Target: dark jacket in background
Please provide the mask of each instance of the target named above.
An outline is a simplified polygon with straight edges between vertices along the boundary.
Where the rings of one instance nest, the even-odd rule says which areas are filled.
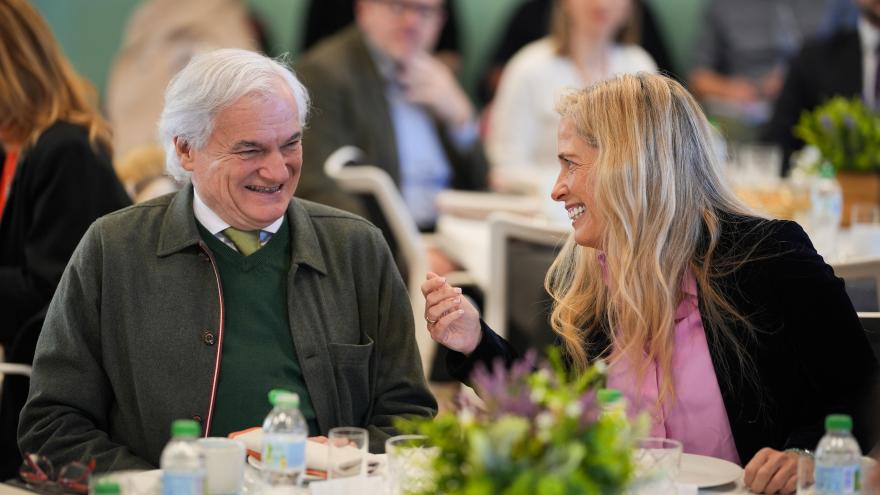
[[[834,96],[857,97],[862,95],[863,77],[861,41],[857,31],[847,30],[825,38],[817,38],[806,43],[790,64],[783,87],[775,104],[772,118],[767,129],[767,138],[781,146],[783,153],[783,174],[787,171],[791,154],[803,146],[803,142],[794,136],[791,129],[797,124],[802,112],[812,110]]]
[[[752,332],[738,324],[734,333],[752,360],[752,366],[744,373],[733,351],[719,340],[717,330],[704,321],[710,353],[739,457],[746,464],[762,447],[814,449],[824,432],[824,417],[831,413],[849,413],[855,418],[855,433],[865,452],[874,445],[873,430],[876,417],[866,410],[877,376],[877,362],[842,282],[816,252],[804,231],[794,222],[728,217],[722,224],[722,236],[716,259],[724,259],[726,253],[739,253],[755,247],[752,260],[731,273],[718,278],[717,288],[754,327]],[[489,363],[500,357],[510,364],[523,350],[515,349],[483,324],[482,342],[468,358],[459,353],[450,352],[447,363],[453,376],[464,381],[477,363]],[[608,346],[607,335],[599,331],[587,347],[592,358]],[[750,378],[759,380],[759,389],[750,384]]]
[[[109,153],[89,142],[87,129],[67,122],[57,122],[44,131],[35,144],[24,149],[19,159],[3,216],[0,220],[0,343],[5,349],[7,361],[30,365],[45,312],[72,252],[89,225],[100,216],[130,204],[130,200],[115,175]],[[15,474],[21,461],[15,439],[18,416],[27,396],[27,378],[10,376],[5,378],[0,406],[0,479],[7,479]]]
[[[395,183],[400,184],[400,166],[391,116],[385,90],[385,82],[374,62],[361,32],[355,27],[350,27],[317,45],[296,64],[296,73],[310,92],[313,108],[303,141],[304,164],[297,192],[298,197],[363,214],[363,206],[353,197],[342,191],[324,171],[324,164],[329,155],[342,146],[353,145],[364,151],[366,163],[381,168],[387,172]],[[437,131],[451,166],[451,187],[455,189],[485,189],[487,185],[487,162],[478,139],[464,153],[456,149],[444,126],[438,122]]]

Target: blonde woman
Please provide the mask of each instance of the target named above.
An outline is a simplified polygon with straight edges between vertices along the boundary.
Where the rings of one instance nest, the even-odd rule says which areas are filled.
[[[88,226],[99,216],[129,204],[129,199],[113,172],[110,156],[110,129],[87,99],[86,83],[74,73],[45,22],[27,0],[0,0],[0,175],[0,321],[0,342],[9,361],[30,364],[45,311],[70,256]],[[24,378],[6,377],[0,408],[0,480],[11,477],[21,463],[15,438],[18,413],[27,395],[27,382]]]
[[[556,127],[560,118],[555,111],[555,102],[564,92],[583,87],[619,74],[643,71],[656,72],[656,65],[650,55],[637,45],[615,42],[615,36],[624,29],[628,35],[623,38],[635,38],[635,31],[632,0],[553,0],[551,35],[527,45],[516,54],[505,68],[492,107],[486,147],[492,168],[492,177],[495,187],[516,189],[525,184],[535,184],[535,167],[552,167],[555,163]]]
[[[745,483],[756,493],[794,492],[797,454],[789,449],[814,449],[822,433],[825,414],[840,411],[859,416],[856,401],[863,398],[878,367],[842,283],[816,253],[803,230],[796,223],[755,218],[730,192],[719,174],[708,124],[695,100],[678,83],[662,76],[643,74],[621,76],[567,96],[559,103],[558,156],[560,171],[551,196],[567,209],[574,231],[546,276],[546,286],[554,301],[551,322],[574,369],[582,369],[599,356],[609,362],[609,385],[622,390],[634,410],[650,413],[652,435],[682,440],[686,452],[728,459],[746,466]],[[442,279],[431,274],[421,288],[426,297],[426,316],[433,339],[451,349],[448,366],[455,377],[466,379],[474,365],[502,358],[509,363],[518,353],[480,321],[476,310]]]

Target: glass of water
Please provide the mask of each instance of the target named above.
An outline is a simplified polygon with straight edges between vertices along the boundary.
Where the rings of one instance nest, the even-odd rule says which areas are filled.
[[[386,440],[386,450],[388,466],[388,481],[391,495],[401,495],[431,491],[434,486],[433,461],[439,454],[439,450],[430,444],[426,436],[418,435],[399,435]]]

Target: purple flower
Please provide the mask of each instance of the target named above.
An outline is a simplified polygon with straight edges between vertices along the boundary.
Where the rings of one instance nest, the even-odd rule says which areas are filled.
[[[824,129],[829,130],[831,130],[833,126],[833,123],[831,119],[827,114],[823,114],[820,118],[820,123]]]
[[[847,129],[853,129],[855,126],[855,119],[849,114],[844,117],[844,118],[843,122]]]

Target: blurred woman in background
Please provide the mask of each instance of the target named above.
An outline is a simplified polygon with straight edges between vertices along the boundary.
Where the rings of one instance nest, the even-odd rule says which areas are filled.
[[[73,70],[44,20],[27,0],[0,0],[0,162],[0,319],[0,341],[7,361],[30,364],[44,314],[70,256],[87,228],[97,217],[130,204],[129,199],[114,173],[110,156],[111,130],[89,100],[90,88]],[[3,384],[0,406],[0,480],[13,476],[20,462],[15,433],[20,409],[27,395],[27,379],[7,376]]]
[[[698,104],[679,83],[665,77],[643,73],[615,78],[565,97],[559,105],[558,158],[560,170],[551,195],[565,206],[574,230],[547,275],[545,284],[554,301],[551,323],[574,370],[583,370],[599,357],[609,362],[608,385],[621,390],[634,411],[650,413],[651,435],[680,440],[686,452],[726,459],[745,466],[744,482],[754,493],[793,493],[799,449],[814,449],[824,432],[823,421],[827,413],[853,414],[862,449],[872,447],[865,423],[874,420],[860,408],[869,396],[878,365],[842,282],[814,250],[806,234],[795,222],[758,219],[729,191],[720,174],[709,125]],[[452,350],[446,361],[453,376],[465,381],[475,365],[501,358],[510,363],[518,353],[481,321],[475,309],[441,278],[431,273],[421,288],[426,297],[426,317],[433,339]]]
[[[527,45],[513,57],[505,68],[491,111],[486,146],[492,169],[493,185],[503,189],[516,189],[522,184],[535,184],[535,167],[553,167],[556,153],[556,128],[560,118],[555,111],[555,102],[567,90],[583,87],[619,74],[642,71],[655,72],[656,66],[652,58],[640,47],[634,44],[619,44],[613,40],[622,29],[627,30],[623,38],[633,42],[638,28],[632,21],[632,0],[555,0],[552,16],[551,35]]]

